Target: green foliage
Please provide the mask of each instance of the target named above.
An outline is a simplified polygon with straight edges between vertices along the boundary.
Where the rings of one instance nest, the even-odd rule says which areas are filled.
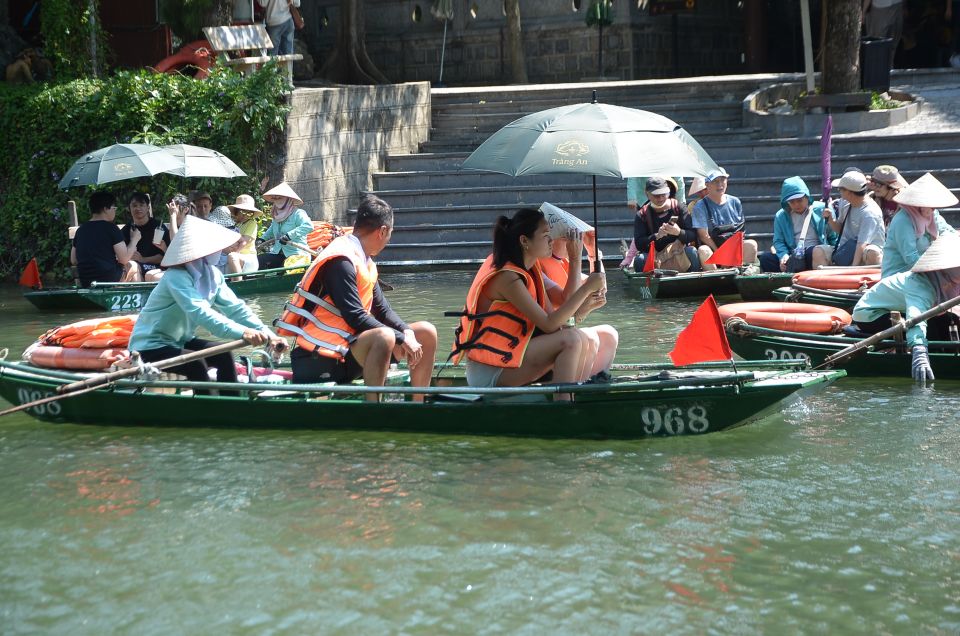
[[[612,11],[612,4],[611,0],[594,0],[588,9],[586,13],[585,21],[587,26],[607,26],[612,24],[613,20],[611,15]]]
[[[903,106],[905,102],[895,100],[885,97],[885,94],[880,94],[876,92],[871,92],[871,99],[870,110],[885,110],[894,109]]]
[[[168,25],[176,36],[185,44],[200,38],[202,34],[201,30],[204,25],[205,19],[215,7],[217,0],[161,0],[159,8],[162,21]]]
[[[104,33],[100,26],[99,20],[90,18],[98,16],[99,0],[41,0],[40,15],[45,54],[53,63],[56,76],[62,80],[92,75],[93,63],[91,52],[91,30],[96,40],[96,58],[97,68],[101,70],[105,68],[104,63],[106,50]]]
[[[118,222],[127,221],[126,196],[135,190],[151,193],[155,215],[165,214],[165,204],[175,192],[198,188],[210,192],[218,204],[231,203],[239,193],[259,193],[258,183],[266,171],[269,148],[280,142],[288,110],[285,73],[272,62],[258,72],[244,76],[222,66],[215,66],[206,80],[146,71],[121,72],[106,80],[83,79],[60,84],[0,85],[0,155],[6,158],[0,170],[0,222],[5,234],[0,250],[0,276],[17,275],[29,259],[35,255],[45,276],[68,277],[67,200],[76,200],[81,222],[90,216],[85,202],[92,188],[58,189],[59,179],[83,153],[116,143],[190,144],[216,149],[233,159],[250,177],[234,179],[188,179],[163,174],[151,179],[116,182],[102,187],[120,195]]]

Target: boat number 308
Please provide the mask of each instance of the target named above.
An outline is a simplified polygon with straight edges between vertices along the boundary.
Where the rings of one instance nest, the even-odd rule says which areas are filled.
[[[764,350],[764,357],[769,360],[803,360],[809,363],[811,362],[810,356],[806,353],[802,352],[793,352],[785,350],[778,351],[773,349],[768,348]]]
[[[141,308],[143,304],[143,294],[137,293],[132,293],[130,294],[121,294],[111,297],[110,306],[110,310],[113,311],[136,310]]]
[[[25,388],[19,388],[17,394],[20,405],[54,396],[52,392],[44,392],[37,390],[29,390]],[[61,412],[61,405],[55,401],[34,406],[28,409],[39,416],[47,415],[52,416],[58,416]]]
[[[650,435],[664,434],[669,435],[681,435],[685,433],[705,433],[709,427],[706,408],[696,404],[685,411],[678,407],[667,408],[645,407],[641,410],[641,417],[644,427],[644,433]]]

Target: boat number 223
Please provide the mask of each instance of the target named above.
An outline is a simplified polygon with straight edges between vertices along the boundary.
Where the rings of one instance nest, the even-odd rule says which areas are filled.
[[[131,294],[119,294],[110,298],[110,305],[109,310],[114,311],[134,310],[142,308],[143,303],[143,295],[139,293],[133,293]]]
[[[37,390],[32,391],[25,388],[19,388],[17,394],[18,400],[21,405],[54,396],[52,392],[44,392]],[[58,416],[61,412],[61,405],[55,401],[44,404],[39,404],[28,409],[33,412],[38,416],[48,415],[51,416]]]
[[[644,427],[644,433],[650,435],[664,434],[669,435],[681,435],[685,433],[705,433],[709,427],[706,408],[696,404],[685,411],[677,407],[662,409],[654,407],[644,407],[641,411],[641,417]]]

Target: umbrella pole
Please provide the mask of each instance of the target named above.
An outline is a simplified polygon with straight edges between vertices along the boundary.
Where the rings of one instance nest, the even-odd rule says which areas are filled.
[[[596,257],[594,263],[594,272],[601,272],[601,265],[599,235],[598,215],[597,206],[597,197],[596,176],[592,174],[593,196],[593,206],[594,234]]]

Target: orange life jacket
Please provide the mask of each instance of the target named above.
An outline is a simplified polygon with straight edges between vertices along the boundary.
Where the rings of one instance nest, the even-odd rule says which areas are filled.
[[[521,365],[526,348],[533,336],[534,323],[520,312],[512,303],[500,300],[492,301],[488,311],[477,313],[482,291],[493,277],[503,271],[514,271],[523,277],[528,292],[544,310],[546,302],[540,265],[536,262],[530,272],[509,262],[500,269],[493,267],[493,255],[489,255],[481,266],[471,285],[464,310],[453,315],[460,315],[460,323],[455,332],[454,345],[451,355],[458,364],[465,352],[470,360],[498,367],[515,368]]]
[[[336,238],[343,235],[349,234],[353,231],[351,227],[340,227],[325,221],[313,221],[313,229],[306,237],[306,244],[313,250],[319,251],[325,248]]]
[[[538,262],[544,275],[560,287],[565,288],[568,279],[569,269],[569,262],[564,258],[559,258],[552,256],[539,259]]]
[[[356,269],[359,299],[366,312],[371,312],[378,275],[375,263],[360,252],[355,240],[347,236],[340,236],[332,241],[315,259],[296,288],[290,301],[285,306],[281,317],[274,322],[279,335],[296,337],[297,346],[322,356],[343,359],[356,339],[356,332],[342,317],[329,294],[320,297],[308,291],[331,258],[347,257]]]
[[[55,328],[48,331],[39,338],[42,345],[59,346],[70,348],[126,348],[138,315],[127,315],[84,320]]]

